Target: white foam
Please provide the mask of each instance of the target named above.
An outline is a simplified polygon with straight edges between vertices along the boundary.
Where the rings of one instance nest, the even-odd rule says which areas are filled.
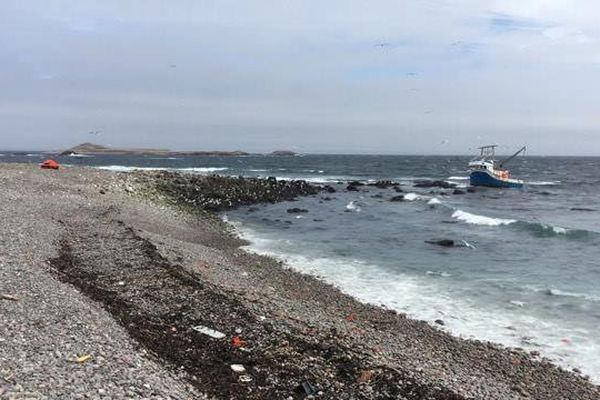
[[[553,186],[558,185],[562,182],[558,181],[534,181],[530,182],[526,182],[527,185],[538,186]]]
[[[511,219],[505,219],[488,217],[474,214],[470,213],[460,210],[456,210],[452,215],[452,217],[460,221],[470,224],[489,226],[496,226],[512,224],[518,221]]]
[[[360,212],[361,210],[361,208],[353,201],[352,201],[346,205],[346,210],[353,212]]]
[[[409,201],[414,201],[423,199],[424,198],[420,195],[416,193],[410,192],[403,196],[404,200]]]
[[[446,329],[458,336],[501,343],[508,346],[540,351],[543,355],[568,368],[576,367],[591,375],[593,380],[600,381],[600,358],[596,357],[600,349],[600,343],[590,332],[563,324],[559,321],[542,320],[526,312],[525,303],[515,300],[502,304],[484,304],[467,296],[458,296],[451,280],[439,278],[451,276],[444,271],[427,271],[426,275],[416,276],[388,271],[375,265],[358,260],[310,256],[306,251],[300,254],[298,244],[282,239],[267,239],[237,221],[234,225],[240,234],[251,243],[247,248],[257,253],[272,256],[286,261],[286,266],[314,276],[334,285],[344,292],[363,302],[374,304],[382,304],[412,317],[428,321],[444,319]]]
[[[449,180],[468,180],[471,178],[468,176],[452,176],[447,179]]]
[[[440,199],[435,198],[430,199],[427,203],[429,205],[438,205],[443,203],[439,200]]]
[[[130,166],[112,165],[107,166],[98,166],[94,168],[105,170],[120,172],[129,172],[137,170],[144,171],[177,171],[186,172],[207,173],[211,172],[224,171],[229,169],[226,167],[209,167],[187,168],[178,168],[156,167],[146,167]]]

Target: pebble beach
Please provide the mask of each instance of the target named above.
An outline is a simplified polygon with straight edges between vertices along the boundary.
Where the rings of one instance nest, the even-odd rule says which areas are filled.
[[[193,175],[169,172],[114,172],[82,167],[63,168],[57,171],[43,170],[32,164],[1,164],[0,233],[0,399],[305,399],[600,399],[600,388],[576,372],[564,370],[534,352],[451,336],[434,324],[414,320],[379,305],[363,304],[319,279],[293,271],[278,260],[241,250],[245,243],[217,213],[252,204],[292,201],[299,196],[315,196],[328,189],[303,182]]]

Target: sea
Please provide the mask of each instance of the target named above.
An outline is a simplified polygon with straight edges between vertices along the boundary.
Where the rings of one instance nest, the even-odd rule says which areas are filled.
[[[64,165],[85,165],[113,171],[129,171],[135,169],[168,169],[189,173],[298,179],[332,185],[338,192],[302,198],[297,201],[235,210],[222,214],[249,243],[247,249],[284,260],[287,267],[319,277],[361,301],[383,306],[429,322],[459,337],[490,341],[539,353],[566,368],[577,368],[600,383],[600,158],[521,156],[510,163],[511,174],[527,182],[523,189],[478,188],[474,193],[466,192],[469,183],[466,168],[469,156],[316,155],[291,156],[195,157],[111,156],[105,155],[85,158],[53,157]],[[364,185],[358,192],[345,190],[348,181],[371,183],[379,180],[391,180],[401,184],[405,201],[391,202],[396,191]],[[454,194],[449,190],[413,187],[415,181],[422,179],[442,180],[454,183],[466,193]],[[2,153],[0,162],[39,162],[51,155],[32,152]],[[458,246],[446,248],[426,242],[451,238]],[[306,209],[306,213],[294,214],[286,212],[292,207]]]

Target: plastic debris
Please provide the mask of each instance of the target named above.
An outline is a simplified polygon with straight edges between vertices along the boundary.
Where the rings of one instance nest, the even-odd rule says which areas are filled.
[[[243,365],[239,364],[233,364],[229,367],[235,372],[241,373],[246,371],[245,367]]]
[[[239,336],[233,336],[231,340],[231,345],[234,347],[239,348],[237,347],[242,347],[244,343]]]
[[[200,325],[192,328],[194,330],[201,333],[213,338],[217,339],[221,339],[226,337],[227,336],[223,333],[205,326]]]
[[[297,389],[299,393],[302,393],[307,396],[317,393],[314,387],[310,381],[305,381],[300,385],[299,385]]]
[[[92,356],[90,355],[82,355],[77,357],[76,362],[81,364],[86,362],[90,360],[91,360]]]

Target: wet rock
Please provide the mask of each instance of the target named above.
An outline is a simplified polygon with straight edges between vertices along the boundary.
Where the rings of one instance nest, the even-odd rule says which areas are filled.
[[[354,191],[358,192],[359,190],[360,189],[356,186],[351,184],[346,187],[347,192],[348,191]]]
[[[444,321],[440,319],[436,319],[434,322],[439,325],[444,326],[445,326],[445,322]]]
[[[477,190],[473,187],[468,187],[467,190],[468,193],[475,193]]]
[[[391,187],[398,186],[399,184],[395,182],[393,182],[389,180],[381,180],[373,183],[369,183],[368,186],[371,186],[382,189],[387,189]]]
[[[400,196],[395,196],[390,199],[391,202],[400,202],[404,201],[404,196],[402,195],[398,195]]]
[[[427,240],[425,241],[426,243],[440,246],[445,247],[454,247],[455,245],[455,241],[450,239],[442,239],[438,240]]]
[[[309,211],[305,209],[297,208],[291,208],[287,210],[287,213],[293,214],[298,213],[308,213]]]
[[[442,180],[418,180],[414,182],[414,187],[427,188],[436,187],[448,189],[453,188],[455,188],[457,185],[453,183],[444,181]]]
[[[452,193],[455,195],[462,195],[466,193],[466,192],[460,189],[454,189],[454,191]]]
[[[398,193],[400,193],[404,191],[399,187],[394,187],[394,191]]]
[[[328,193],[335,193],[337,192],[336,189],[329,185],[325,185],[327,186],[324,186],[324,190]]]

